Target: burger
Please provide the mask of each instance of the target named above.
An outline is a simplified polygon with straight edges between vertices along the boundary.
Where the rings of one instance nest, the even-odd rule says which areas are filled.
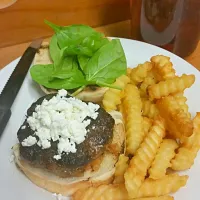
[[[17,132],[18,142],[13,148],[16,164],[29,179],[35,184],[42,188],[54,193],[58,193],[64,195],[72,195],[78,190],[94,185],[99,185],[111,182],[115,171],[115,165],[118,159],[119,154],[123,152],[124,140],[124,130],[121,113],[114,111],[108,113],[101,107],[97,104],[89,102],[85,102],[70,96],[67,91],[62,89],[56,93],[46,95],[40,98],[35,102],[31,106],[27,111],[26,119]]]

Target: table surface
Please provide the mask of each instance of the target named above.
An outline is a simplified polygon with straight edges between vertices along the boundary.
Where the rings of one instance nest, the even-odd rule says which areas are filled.
[[[29,43],[25,43],[12,46],[4,47],[5,48],[0,48],[0,69],[4,67],[12,61],[22,55],[25,50],[30,43],[29,41]],[[131,21],[128,20],[124,21],[96,28],[96,30],[100,31],[105,33],[106,36],[114,36],[126,38],[130,38],[130,22]],[[189,57],[185,58],[186,60],[199,70],[200,70],[200,40],[195,51]],[[48,40],[48,37],[47,39],[44,40]]]

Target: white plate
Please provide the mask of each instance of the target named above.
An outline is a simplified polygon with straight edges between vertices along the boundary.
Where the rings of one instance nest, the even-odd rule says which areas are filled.
[[[30,182],[17,168],[14,163],[10,163],[11,148],[17,141],[17,136],[16,138],[17,131],[24,118],[27,109],[31,104],[34,101],[43,95],[43,94],[37,85],[31,79],[30,74],[28,74],[20,90],[13,106],[12,107],[12,115],[8,124],[0,141],[0,199],[15,200],[48,200],[55,199],[52,194],[38,187]],[[194,117],[195,112],[200,110],[199,104],[200,100],[199,88],[200,84],[200,72],[188,63],[182,59],[169,52],[157,47],[144,43],[126,39],[121,39],[122,44],[128,61],[128,66],[133,67],[150,59],[151,56],[159,54],[170,56],[178,75],[183,73],[190,74],[195,74],[196,78],[195,84],[190,89],[186,90],[186,94],[191,113]],[[199,195],[200,173],[200,154],[199,154],[193,167],[188,171],[182,172],[182,174],[187,174],[190,176],[186,187],[182,188],[174,195],[177,200],[187,200],[192,198],[194,200],[199,200]],[[3,69],[0,72],[0,91],[16,65],[18,60],[15,60]]]

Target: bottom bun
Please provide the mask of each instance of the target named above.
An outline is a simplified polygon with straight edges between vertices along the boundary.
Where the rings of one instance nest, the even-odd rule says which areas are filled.
[[[102,161],[98,170],[94,171],[89,170],[85,171],[82,177],[65,178],[61,178],[53,174],[42,169],[33,167],[29,163],[24,160],[20,158],[19,145],[20,144],[16,144],[13,148],[15,158],[15,162],[24,173],[32,182],[38,186],[47,190],[50,192],[65,195],[65,196],[74,194],[77,190],[89,187],[90,186],[97,186],[103,184],[108,184],[112,182],[115,169],[115,165],[118,159],[119,152],[112,153],[108,151],[105,151]],[[122,124],[118,118],[116,124],[115,124],[112,144],[115,146],[118,146],[117,150],[123,151],[124,136],[124,131],[123,122]]]

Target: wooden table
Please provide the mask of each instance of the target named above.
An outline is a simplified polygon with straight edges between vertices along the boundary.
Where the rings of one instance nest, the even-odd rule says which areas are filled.
[[[96,28],[96,30],[103,32],[108,36],[115,36],[119,37],[130,38],[130,22],[131,21],[128,20],[124,21],[108,25]],[[22,43],[24,44],[20,44],[3,48],[0,48],[0,69],[7,65],[9,63],[13,60],[22,55],[22,54],[29,44],[30,43]],[[185,59],[195,67],[200,70],[200,41],[196,49],[196,50],[193,52],[194,53]]]

